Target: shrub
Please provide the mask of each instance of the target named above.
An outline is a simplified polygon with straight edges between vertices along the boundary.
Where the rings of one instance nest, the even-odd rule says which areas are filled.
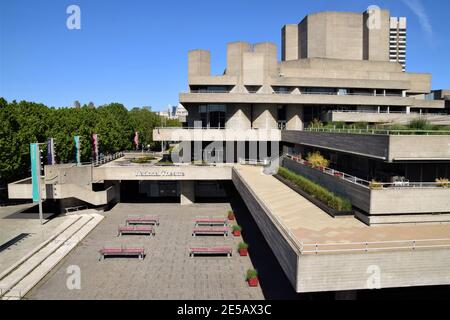
[[[249,246],[248,245],[246,242],[241,242],[238,244],[238,248],[239,250],[242,249],[248,249]]]
[[[308,154],[307,160],[311,165],[313,167],[328,167],[329,163],[329,161],[321,155],[319,151],[315,151],[317,152],[309,153]]]
[[[232,230],[233,232],[236,231],[241,231],[242,230],[241,226],[240,226],[236,224],[232,226]]]
[[[246,280],[248,281],[249,279],[256,278],[258,275],[258,273],[256,269],[248,269],[246,275]]]
[[[367,129],[369,126],[367,122],[358,122],[354,123],[351,127],[354,129]]]
[[[334,209],[338,211],[351,211],[352,207],[351,202],[347,199],[340,197],[323,187],[302,176],[295,173],[285,168],[279,167],[278,174],[284,178],[296,184],[300,189],[313,196],[317,199],[321,201],[325,204]]]
[[[423,118],[415,118],[417,119],[412,119],[408,124],[408,128],[414,130],[431,130],[432,128],[432,127],[429,121]]]
[[[441,187],[446,188],[450,187],[450,184],[449,179],[445,178],[438,178],[434,181],[436,181],[437,185]]]
[[[381,183],[374,180],[372,180],[369,185],[369,188],[374,189],[382,189],[382,185]]]

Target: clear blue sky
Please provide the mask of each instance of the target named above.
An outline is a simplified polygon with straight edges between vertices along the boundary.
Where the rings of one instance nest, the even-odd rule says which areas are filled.
[[[112,102],[122,102],[128,107],[152,105],[155,111],[178,102],[178,93],[187,89],[187,50],[199,48],[211,50],[213,73],[223,73],[226,61],[226,42],[241,40],[252,42],[271,41],[277,44],[280,52],[280,28],[287,23],[297,23],[308,13],[326,10],[353,11],[362,12],[370,5],[374,4],[391,10],[391,16],[408,16],[407,70],[417,72],[429,72],[433,74],[433,88],[450,88],[449,72],[450,32],[450,1],[402,0],[379,1],[351,0],[340,1],[320,0],[293,0],[289,1],[239,0],[216,1],[212,0],[175,1],[101,0],[0,0],[0,95],[9,100],[27,100],[41,102],[51,106],[70,106],[75,99],[85,104],[92,100],[96,105]],[[81,30],[70,30],[66,28],[66,7],[75,3],[81,7]]]

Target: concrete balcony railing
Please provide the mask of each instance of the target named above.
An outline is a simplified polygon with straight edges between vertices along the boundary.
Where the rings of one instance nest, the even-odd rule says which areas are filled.
[[[116,190],[112,187],[102,191],[93,191],[90,186],[82,186],[74,184],[44,184],[44,179],[42,179],[41,188],[41,193],[42,199],[58,199],[75,198],[84,201],[93,205],[103,205],[109,203],[115,196]],[[31,178],[27,178],[8,185],[8,197],[11,199],[32,199],[32,185]]]
[[[318,148],[326,149],[373,158],[390,162],[410,160],[450,160],[450,132],[446,131],[415,131],[395,130],[335,129],[314,128],[301,131],[285,130],[281,132],[282,137],[282,141]]]
[[[433,124],[450,125],[450,114],[434,114],[432,113],[428,114],[399,112],[355,111],[330,111],[322,117],[323,121],[328,122],[345,122],[354,123],[358,122],[377,123],[394,123],[405,124],[412,120],[419,118],[424,119]]]
[[[277,129],[250,129],[228,128],[182,128],[178,127],[170,128],[165,127],[161,128],[157,128],[153,130],[153,140],[156,141],[281,141],[281,131]]]
[[[283,166],[290,170],[299,174],[323,186],[329,190],[341,196],[349,199],[355,207],[371,215],[415,214],[450,213],[450,188],[442,187],[439,183],[429,182],[380,183],[372,184],[371,182],[328,168],[324,168],[321,170],[306,165],[304,160],[297,157],[288,155],[283,161]]]
[[[364,105],[387,106],[415,106],[415,98],[397,96],[351,95],[323,94],[312,94],[284,93],[281,94],[271,93],[180,93],[179,97],[180,103],[242,103],[265,104],[306,104],[329,105]]]

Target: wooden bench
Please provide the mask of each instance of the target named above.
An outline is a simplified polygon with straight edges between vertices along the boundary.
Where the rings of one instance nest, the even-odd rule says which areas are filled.
[[[100,256],[100,260],[105,259],[105,257],[124,257],[122,256],[131,257],[137,257],[141,260],[144,259],[145,255],[145,251],[143,247],[138,248],[134,248],[114,247],[106,247],[99,250]]]
[[[195,226],[227,226],[228,222],[228,219],[222,218],[196,218],[194,222]]]
[[[200,235],[219,235],[228,236],[229,229],[226,227],[203,227],[197,228],[199,227],[195,228],[194,227],[192,234],[193,236]]]
[[[231,257],[232,255],[232,251],[233,251],[231,247],[190,247],[189,250],[189,256],[192,257],[197,254],[202,255],[227,255],[227,257]]]
[[[159,217],[155,216],[143,216],[145,217],[137,216],[131,216],[126,219],[126,224],[129,225],[159,225]]]
[[[122,236],[124,234],[145,235],[153,235],[154,237],[155,233],[154,228],[150,226],[128,225],[126,226],[119,226],[118,229],[118,236]]]

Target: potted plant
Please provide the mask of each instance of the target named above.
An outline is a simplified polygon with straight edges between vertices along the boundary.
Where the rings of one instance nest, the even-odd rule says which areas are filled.
[[[258,273],[256,269],[248,269],[247,272],[246,276],[246,280],[248,283],[250,287],[257,287],[259,282],[258,277]]]
[[[238,251],[241,257],[242,256],[247,256],[248,254],[248,244],[244,242],[240,242],[238,245]]]
[[[241,235],[241,230],[242,230],[241,226],[240,226],[236,224],[232,226],[232,231],[234,236],[236,236],[236,237]]]
[[[369,188],[372,189],[382,189],[383,187],[381,183],[376,181],[377,180],[372,180],[369,185]]]
[[[436,183],[439,187],[446,188],[450,187],[450,184],[449,179],[445,178],[438,178],[434,181],[436,181]]]
[[[231,220],[235,220],[235,216],[233,211],[231,210],[229,210],[228,213],[228,219]]]
[[[316,151],[317,152],[308,153],[307,160],[307,161],[313,169],[314,168],[315,168],[321,171],[326,167],[328,167],[330,162],[323,156],[322,156],[320,152]]]

